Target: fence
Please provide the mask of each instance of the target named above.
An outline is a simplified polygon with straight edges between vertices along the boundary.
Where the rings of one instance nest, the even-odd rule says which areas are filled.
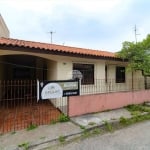
[[[105,79],[96,79],[94,80],[94,84],[85,85],[81,85],[80,88],[80,93],[81,95],[94,94],[104,93],[117,92],[121,92],[134,91],[141,90],[145,89],[145,86],[147,90],[148,89],[150,88],[150,80],[146,80],[148,81],[145,83],[144,78],[141,78],[137,79],[128,79],[124,82],[126,83],[115,83],[117,82],[113,79],[107,80],[107,83]]]
[[[54,106],[50,100],[39,100],[37,103],[37,88],[36,81],[32,81],[18,80],[16,81],[12,80],[10,81],[0,81],[0,115],[0,133],[3,133],[22,129],[27,128],[33,125],[37,125],[48,124],[52,122],[57,120],[61,113],[59,109]],[[60,100],[59,107],[60,108],[65,111],[63,107],[63,104],[60,99],[59,102]]]

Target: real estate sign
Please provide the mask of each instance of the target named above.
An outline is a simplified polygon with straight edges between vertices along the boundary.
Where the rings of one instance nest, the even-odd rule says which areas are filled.
[[[38,100],[58,98],[69,96],[76,96],[80,94],[79,85],[79,80],[61,80],[57,81],[41,81],[43,82],[37,81],[37,98]]]

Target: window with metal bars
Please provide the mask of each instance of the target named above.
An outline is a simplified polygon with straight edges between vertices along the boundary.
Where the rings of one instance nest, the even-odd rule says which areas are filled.
[[[85,64],[73,63],[73,70],[78,70],[79,73],[80,71],[82,75],[81,84],[85,85],[88,84],[94,84],[94,64]]]
[[[116,83],[125,83],[125,67],[118,67],[117,65],[116,70]]]

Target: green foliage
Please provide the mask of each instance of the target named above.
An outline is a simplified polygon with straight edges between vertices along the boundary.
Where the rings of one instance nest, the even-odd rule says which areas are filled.
[[[140,105],[133,105],[135,104],[126,106],[127,110],[131,112],[131,114],[136,114],[137,112],[137,116],[141,111],[141,113],[146,112],[150,112],[150,107],[143,104],[143,105],[138,104]]]
[[[85,129],[85,126],[81,125],[80,124],[80,129]]]
[[[145,39],[141,42],[133,43],[135,42],[129,42],[127,41],[123,42],[122,48],[120,52],[117,53],[117,56],[121,57],[123,59],[127,59],[129,61],[128,68],[129,70],[133,71],[137,70],[141,70],[144,74],[146,77],[146,75],[150,75],[150,35],[148,35],[146,39]]]
[[[91,136],[90,130],[89,132],[87,129],[84,129],[83,134],[82,132],[82,137],[86,138],[90,136]]]
[[[88,125],[92,126],[96,124],[95,122],[89,122]]]
[[[100,128],[94,128],[92,131],[93,134],[96,135],[101,133],[101,132]]]
[[[128,119],[124,117],[120,117],[120,123],[123,125],[128,125],[129,124],[129,120]]]
[[[135,111],[131,112],[132,117],[133,116],[137,116],[141,115],[141,112],[139,111]]]
[[[27,127],[27,131],[33,130],[33,129],[37,128],[37,125],[31,124],[29,124],[31,125]]]
[[[51,120],[50,124],[55,124],[59,121],[56,120]]]
[[[113,128],[111,124],[106,121],[104,122],[105,124],[105,126],[108,131],[112,132],[113,130]]]
[[[17,133],[15,132],[17,131],[12,131],[11,133],[12,135]]]
[[[69,117],[64,114],[61,114],[58,119],[59,122],[67,122],[71,119]]]
[[[61,143],[65,142],[65,137],[63,136],[59,136],[59,140]]]
[[[41,137],[39,138],[41,139],[45,139],[47,137],[43,136]]]
[[[29,148],[29,143],[27,142],[25,143],[23,143],[21,144],[17,146],[24,149],[24,150],[28,150]]]

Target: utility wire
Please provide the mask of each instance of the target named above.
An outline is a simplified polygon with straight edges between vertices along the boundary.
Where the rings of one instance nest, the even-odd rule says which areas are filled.
[[[14,66],[26,68],[34,69],[45,70],[49,70],[45,68],[34,67],[30,66],[22,65],[17,64],[4,61],[0,61],[1,64],[5,64]]]

